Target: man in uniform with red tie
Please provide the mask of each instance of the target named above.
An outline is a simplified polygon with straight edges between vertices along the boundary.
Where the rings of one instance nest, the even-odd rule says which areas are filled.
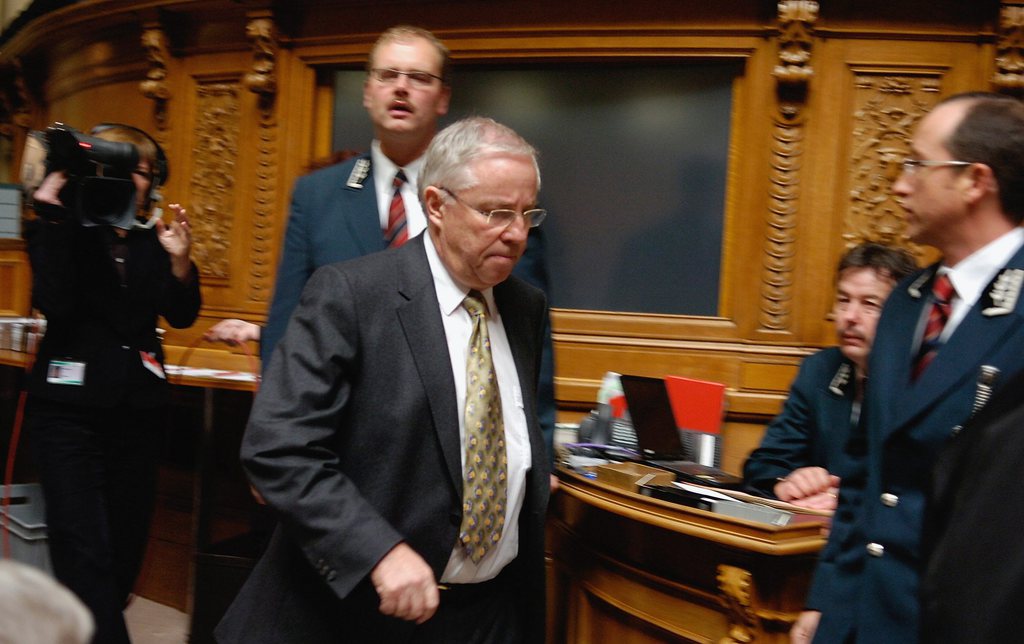
[[[447,113],[451,94],[448,50],[431,32],[414,27],[399,26],[382,33],[370,51],[362,100],[372,123],[375,137],[370,152],[299,178],[294,185],[288,223],[267,323],[261,334],[253,325],[254,336],[259,337],[262,362],[266,367],[299,301],[303,287],[316,268],[337,261],[354,258],[404,243],[426,229],[426,220],[416,194],[423,155],[436,132],[438,119]]]
[[[543,525],[549,492],[549,463],[536,413],[536,390],[546,312],[544,293],[511,275],[526,247],[528,232],[547,216],[536,204],[540,181],[534,149],[507,127],[478,116],[457,122],[439,133],[426,152],[420,191],[429,229],[397,249],[323,267],[310,280],[256,398],[240,453],[251,482],[280,522],[271,542],[215,633],[220,643],[315,644],[332,642],[506,644],[543,642],[545,629]]]
[[[913,242],[933,246],[943,254],[940,262],[904,280],[892,292],[880,318],[869,363],[864,429],[868,446],[864,480],[843,480],[833,525],[803,613],[792,631],[793,642],[856,642],[912,644],[920,639],[919,587],[922,564],[922,519],[933,466],[939,453],[996,391],[1024,366],[1024,302],[1019,298],[1024,265],[1024,231],[1019,226],[1024,215],[1024,105],[1012,98],[976,92],[945,99],[921,120],[911,142],[911,153],[893,190],[906,207],[907,234]]]

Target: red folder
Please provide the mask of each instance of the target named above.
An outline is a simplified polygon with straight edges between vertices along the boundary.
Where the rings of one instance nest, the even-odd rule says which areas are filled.
[[[714,434],[719,434],[724,410],[725,394],[725,384],[709,382],[679,376],[667,375],[664,379],[672,405],[676,423],[679,428]]]

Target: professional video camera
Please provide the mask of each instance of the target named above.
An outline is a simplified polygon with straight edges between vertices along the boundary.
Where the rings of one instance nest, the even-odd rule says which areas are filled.
[[[34,131],[30,132],[23,156],[21,179],[25,190],[31,195],[49,173],[62,170],[67,174],[67,182],[59,197],[66,208],[83,226],[109,225],[127,229],[134,225],[136,212],[136,188],[131,176],[139,161],[139,152],[135,145],[125,142],[113,142],[85,134],[61,123],[55,123],[44,132]]]

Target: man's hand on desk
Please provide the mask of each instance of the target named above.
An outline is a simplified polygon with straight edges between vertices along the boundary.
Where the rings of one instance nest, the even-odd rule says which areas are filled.
[[[399,543],[380,560],[370,573],[370,579],[380,599],[379,611],[383,614],[421,624],[433,616],[439,604],[439,590],[431,568],[420,555],[405,543]]]
[[[802,611],[790,632],[790,640],[791,644],[810,644],[814,637],[821,615],[820,611]]]
[[[773,491],[778,499],[803,507],[825,510],[836,509],[840,478],[819,467],[805,467],[796,469],[777,483]]]
[[[203,338],[208,341],[218,341],[233,345],[237,345],[249,341],[259,341],[261,336],[261,326],[238,319],[226,319],[217,323],[205,332]]]

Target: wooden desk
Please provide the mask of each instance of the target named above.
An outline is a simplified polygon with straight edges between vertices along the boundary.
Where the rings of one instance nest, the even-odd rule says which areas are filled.
[[[562,489],[553,496],[548,529],[548,548],[553,560],[549,573],[549,642],[625,644],[676,641],[709,643],[788,642],[788,631],[802,607],[819,550],[823,547],[822,523],[818,520],[781,527],[741,520],[641,496],[567,471],[558,471]]]
[[[6,349],[0,349],[0,365],[3,365],[22,368],[27,364],[28,358],[28,353],[14,351]]]

